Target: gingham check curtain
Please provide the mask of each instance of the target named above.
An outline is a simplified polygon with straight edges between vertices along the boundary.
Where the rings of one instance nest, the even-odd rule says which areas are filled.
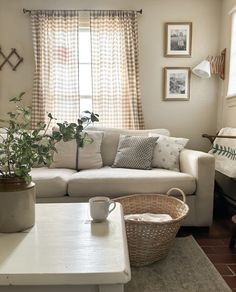
[[[121,128],[142,129],[144,127],[144,123],[141,105],[140,90],[138,55],[138,35],[137,12],[133,11],[91,11],[90,15],[91,35],[92,59],[93,100],[93,111],[99,114],[100,118],[100,125]]]
[[[93,111],[100,116],[100,125],[105,126],[123,128],[140,129],[144,128],[144,123],[141,105],[138,58],[138,36],[137,13],[133,11],[90,11],[90,18],[92,69]],[[48,112],[52,113],[60,121],[66,120],[70,122],[76,121],[79,115],[79,47],[80,11],[46,11],[31,11],[31,18],[35,59],[35,68],[32,105],[32,127],[34,128],[39,121],[46,121]]]
[[[32,128],[35,128],[38,122],[46,122],[48,112],[52,113],[54,117],[61,121],[75,122],[78,119],[80,103],[79,98],[78,67],[79,53],[78,49],[79,35],[79,11],[31,11],[31,18],[33,41],[35,60],[35,69],[32,100]]]

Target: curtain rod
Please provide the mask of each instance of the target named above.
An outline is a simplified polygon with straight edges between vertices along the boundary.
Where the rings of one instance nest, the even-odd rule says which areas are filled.
[[[23,8],[23,13],[29,13],[29,14],[34,10],[30,10]],[[84,9],[80,10],[76,10],[79,11],[89,11],[87,12],[92,11],[100,11],[98,10],[93,10],[87,9]],[[137,13],[142,14],[142,9],[138,10],[136,10]],[[125,10],[112,10],[115,11],[127,11]],[[113,11],[111,10],[101,10],[104,11]]]

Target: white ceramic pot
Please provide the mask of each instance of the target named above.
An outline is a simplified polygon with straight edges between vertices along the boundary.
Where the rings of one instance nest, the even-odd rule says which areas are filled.
[[[35,222],[35,184],[32,182],[28,184],[16,181],[8,182],[6,180],[0,179],[0,232],[9,233],[19,232],[29,228],[33,226]]]

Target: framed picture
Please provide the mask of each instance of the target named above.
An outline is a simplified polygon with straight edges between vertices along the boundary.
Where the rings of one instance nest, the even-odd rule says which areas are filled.
[[[191,71],[189,67],[165,67],[164,70],[164,98],[162,98],[166,101],[174,101],[189,100],[190,98],[190,73]]]
[[[190,57],[191,55],[192,41],[192,23],[190,22],[179,22],[177,23],[171,22],[165,24],[165,33],[166,39],[165,44],[166,42],[165,49],[165,56],[168,57]]]

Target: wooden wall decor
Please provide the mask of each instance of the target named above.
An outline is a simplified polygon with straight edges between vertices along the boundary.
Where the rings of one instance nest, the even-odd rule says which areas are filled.
[[[2,58],[3,58],[2,64],[1,62],[0,65],[0,70],[2,70],[3,66],[8,63],[12,69],[14,72],[18,66],[22,61],[23,63],[23,58],[18,54],[15,48],[11,48],[11,52],[6,56],[3,52],[1,48],[0,46],[0,63]],[[9,60],[15,55],[16,59],[16,63],[15,64],[11,63],[14,62]]]

